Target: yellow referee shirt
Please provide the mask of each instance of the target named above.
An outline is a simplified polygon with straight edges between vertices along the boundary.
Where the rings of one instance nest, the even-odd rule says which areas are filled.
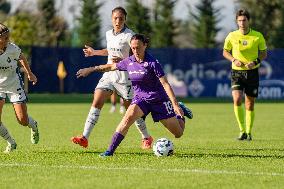
[[[262,34],[259,32],[250,29],[249,33],[245,35],[244,35],[238,30],[229,33],[225,40],[224,46],[224,50],[225,50],[232,53],[232,56],[236,59],[240,60],[242,63],[247,64],[257,59],[259,51],[265,50],[267,49],[265,40]],[[238,67],[236,66],[232,63],[232,69],[237,70],[249,70],[244,66]],[[259,64],[252,69],[259,67],[261,65]]]

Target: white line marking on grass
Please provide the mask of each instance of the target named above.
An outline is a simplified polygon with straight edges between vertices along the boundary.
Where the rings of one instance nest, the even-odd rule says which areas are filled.
[[[59,169],[57,168],[66,169],[80,169],[85,170],[83,169],[94,170],[132,170],[145,171],[168,172],[189,173],[211,174],[235,175],[242,175],[263,176],[279,176],[283,177],[284,173],[278,172],[253,172],[237,171],[219,170],[215,170],[195,169],[160,169],[148,168],[128,167],[108,167],[90,166],[86,166],[66,165],[53,165],[47,166],[49,165],[31,164],[18,163],[10,164],[6,164],[0,163],[0,167],[39,167],[54,168]]]

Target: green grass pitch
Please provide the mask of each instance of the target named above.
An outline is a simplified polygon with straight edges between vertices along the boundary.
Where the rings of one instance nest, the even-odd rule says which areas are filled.
[[[90,107],[92,99],[91,95],[31,95],[30,102],[28,106],[29,114],[38,121],[40,132],[40,142],[36,146],[30,143],[30,130],[18,125],[11,104],[5,104],[2,115],[2,120],[16,140],[19,148],[9,155],[0,153],[0,189],[19,188],[23,189],[40,188],[142,188],[232,188],[282,188],[284,184],[284,102],[256,103],[256,116],[253,131],[253,142],[235,140],[238,134],[238,128],[234,117],[232,103],[217,103],[203,102],[185,103],[194,111],[194,120],[187,120],[185,133],[180,139],[176,139],[159,123],[154,123],[149,115],[147,119],[147,126],[155,140],[162,137],[167,137],[173,141],[175,148],[174,155],[170,157],[160,158],[154,156],[152,150],[141,150],[140,145],[141,139],[136,127],[132,126],[127,136],[117,150],[114,156],[109,158],[102,158],[97,155],[106,150],[116,126],[122,117],[119,113],[109,114],[110,105],[106,104],[102,111],[101,116],[91,135],[88,148],[84,149],[70,142],[70,137],[82,133],[84,122]],[[1,138],[0,143],[1,152],[6,148],[6,142]]]

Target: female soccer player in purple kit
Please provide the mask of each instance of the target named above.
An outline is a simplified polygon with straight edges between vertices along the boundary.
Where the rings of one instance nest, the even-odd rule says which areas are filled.
[[[148,40],[143,34],[136,34],[132,36],[130,44],[133,55],[123,60],[116,64],[109,64],[80,69],[77,73],[77,77],[85,77],[93,72],[106,72],[116,70],[127,71],[134,90],[134,97],[132,100],[131,104],[128,108],[124,117],[117,127],[112,139],[111,143],[107,151],[101,154],[101,156],[112,156],[114,152],[126,135],[130,126],[134,123],[135,120],[141,117],[146,116],[151,112],[152,117],[155,122],[159,121],[177,138],[181,137],[183,134],[185,126],[185,122],[184,115],[190,119],[193,117],[191,110],[184,106],[184,104],[177,102],[174,93],[165,76],[165,74],[159,62],[152,56],[146,52]]]
[[[89,137],[100,116],[100,112],[106,100],[114,91],[123,99],[123,103],[126,109],[129,106],[133,97],[133,90],[131,86],[131,83],[128,78],[128,74],[124,71],[119,71],[117,70],[112,72],[104,73],[102,77],[99,81],[94,92],[93,100],[92,105],[85,122],[84,129],[82,135],[72,137],[71,140],[74,143],[86,148],[88,144]],[[126,19],[127,13],[123,7],[117,7],[112,10],[112,14],[111,14],[113,29],[107,31],[106,33],[107,49],[97,50],[85,45],[84,53],[86,57],[91,56],[108,56],[108,60],[107,64],[116,63],[125,58],[129,56],[130,46],[130,40],[134,33],[126,25]],[[142,149],[150,149],[153,139],[148,132],[145,122],[142,118],[138,118],[135,123],[142,137]]]

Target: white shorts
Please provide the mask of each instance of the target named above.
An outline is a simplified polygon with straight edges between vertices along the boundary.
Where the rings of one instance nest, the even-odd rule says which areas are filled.
[[[133,91],[131,83],[131,81],[130,81],[126,83],[118,83],[111,81],[112,80],[108,77],[104,77],[104,75],[99,81],[98,86],[97,84],[96,89],[103,89],[107,90],[116,91],[119,96],[126,100],[131,100],[133,97]]]
[[[0,99],[6,99],[8,97],[11,103],[26,103],[27,101],[27,97],[25,92],[21,87],[21,89],[16,92],[18,93],[8,92],[0,92]]]

